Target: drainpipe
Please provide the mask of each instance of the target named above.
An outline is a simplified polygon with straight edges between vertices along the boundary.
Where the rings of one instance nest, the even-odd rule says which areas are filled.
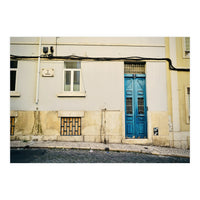
[[[101,143],[105,143],[106,144],[107,143],[106,138],[105,125],[106,127],[106,120],[105,116],[106,108],[105,108],[101,110],[101,121],[100,136],[100,141]]]
[[[41,48],[41,38],[40,36],[39,40],[38,59],[37,71],[36,76],[37,80],[36,85],[36,97],[35,101],[36,107],[36,111],[34,111],[34,123],[32,131],[33,135],[36,136],[40,135],[42,132],[42,130],[40,120],[40,112],[38,111],[39,95],[39,87],[40,71],[40,64]]]
[[[100,134],[100,141],[102,144],[103,139],[102,141],[103,129],[103,110],[101,108],[101,121]]]
[[[103,129],[104,141],[103,141],[105,145],[108,141],[107,142],[106,131],[106,107],[104,110],[104,118],[103,116],[104,120],[103,122],[104,126],[103,124]]]
[[[36,90],[36,100],[35,101],[36,105],[38,105],[39,99],[39,85],[40,71],[40,62],[41,48],[41,38],[40,36],[39,42],[39,46],[38,53],[39,51],[38,59],[37,74]]]

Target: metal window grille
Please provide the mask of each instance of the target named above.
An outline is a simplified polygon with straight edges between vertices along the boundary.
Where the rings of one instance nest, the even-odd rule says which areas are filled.
[[[124,73],[127,74],[145,74],[145,62],[133,62],[135,63],[130,62],[126,62],[124,68]]]
[[[13,136],[14,135],[15,123],[15,117],[10,117],[10,135]]]
[[[126,98],[126,113],[128,114],[132,114],[132,98]]]
[[[138,114],[144,114],[144,98],[138,98]]]
[[[81,118],[79,117],[61,117],[61,126],[60,135],[63,136],[76,136],[81,135]]]

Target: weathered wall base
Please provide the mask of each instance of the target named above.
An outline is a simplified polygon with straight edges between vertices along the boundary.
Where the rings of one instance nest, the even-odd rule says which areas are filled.
[[[15,116],[15,127],[14,136],[11,136],[11,140],[21,140],[25,141],[32,140],[38,141],[42,140],[46,141],[50,140],[51,141],[57,140],[58,141],[75,141],[93,142],[116,143],[121,143],[122,137],[122,117],[123,111],[112,111],[104,109],[100,111],[85,111],[83,116],[81,118],[81,136],[60,136],[60,111],[11,111],[11,116]],[[66,113],[72,117],[73,117],[73,114],[80,113],[75,111],[65,111],[61,114]],[[83,111],[80,112],[83,113]]]
[[[148,112],[148,139],[125,139],[124,120],[124,111],[113,111],[104,109],[100,111],[81,111],[77,112],[77,113],[82,115],[81,120],[81,136],[60,136],[60,111],[11,111],[11,116],[15,116],[15,129],[14,136],[9,137],[12,140],[18,140],[27,141],[31,140],[36,141],[58,141],[91,142],[113,143],[136,144],[166,146],[189,149],[190,145],[190,141],[189,132],[169,132],[168,123],[168,116],[167,112]],[[154,135],[153,128],[157,126],[159,130],[158,135]],[[75,111],[63,112],[70,115],[76,113]]]
[[[185,149],[190,149],[190,132],[170,132],[170,147],[180,148]]]
[[[160,112],[149,112],[150,117],[151,121],[151,129],[148,134],[152,136],[152,144],[158,146],[169,146],[169,132],[168,117],[168,113],[167,111],[164,111]],[[159,129],[158,130],[158,134],[155,134],[154,129],[155,128]]]

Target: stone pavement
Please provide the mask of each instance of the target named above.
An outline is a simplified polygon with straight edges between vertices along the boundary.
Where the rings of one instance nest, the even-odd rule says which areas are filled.
[[[78,149],[82,149],[103,150],[117,151],[130,152],[135,152],[151,154],[155,155],[168,156],[172,156],[185,157],[189,158],[190,156],[190,150],[174,148],[167,147],[153,146],[146,145],[120,144],[108,144],[100,143],[80,142],[73,142],[53,141],[25,141],[27,142],[21,141],[10,141],[10,147],[13,148],[42,148],[57,148]]]

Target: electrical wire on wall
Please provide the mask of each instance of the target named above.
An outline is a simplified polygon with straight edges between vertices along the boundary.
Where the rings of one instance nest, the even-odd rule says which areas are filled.
[[[70,60],[86,60],[103,61],[138,61],[136,62],[143,61],[167,61],[169,64],[169,68],[170,70],[179,71],[190,71],[190,69],[188,68],[175,68],[172,64],[172,62],[170,58],[154,58],[140,57],[136,56],[126,57],[85,57],[73,55],[65,56],[54,56],[51,54],[43,56],[41,56],[39,57],[42,58],[53,59]],[[11,59],[19,59],[38,58],[39,56],[24,56],[11,55]]]

